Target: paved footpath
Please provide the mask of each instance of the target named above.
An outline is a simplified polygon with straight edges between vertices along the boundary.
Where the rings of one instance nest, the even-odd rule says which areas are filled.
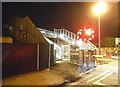
[[[11,77],[4,79],[3,80],[2,85],[58,85],[63,83],[64,82],[64,78],[62,77],[61,76],[58,72],[56,73],[55,71],[51,70],[42,70],[44,71],[30,72],[32,73],[23,74]]]
[[[29,73],[18,75],[4,79],[3,80],[3,85],[60,85],[66,81],[65,79],[70,76],[75,77],[72,79],[76,79],[77,77],[78,75],[79,77],[79,67],[75,65],[71,64],[70,64],[66,61],[61,61],[63,62],[59,63],[53,67],[49,70],[37,71]]]

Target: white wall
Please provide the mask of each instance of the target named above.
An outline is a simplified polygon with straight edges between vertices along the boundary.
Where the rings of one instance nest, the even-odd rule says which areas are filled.
[[[62,59],[61,51],[61,47],[58,45],[54,43],[54,52],[56,49],[56,55],[55,53],[56,57],[56,60],[61,59]]]

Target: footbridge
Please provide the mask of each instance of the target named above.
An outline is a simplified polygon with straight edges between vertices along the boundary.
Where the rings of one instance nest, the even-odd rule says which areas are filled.
[[[69,44],[75,45],[79,45],[81,51],[82,50],[93,50],[98,49],[94,44],[89,41],[86,42],[81,40],[82,39],[78,40],[77,38],[78,36],[72,32],[69,31],[65,29],[54,29],[54,31],[51,31],[46,29],[38,28],[41,33],[42,33],[44,37],[50,38],[59,39],[63,41],[68,43]]]

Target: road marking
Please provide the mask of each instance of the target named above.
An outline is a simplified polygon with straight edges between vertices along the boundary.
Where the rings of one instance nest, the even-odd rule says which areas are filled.
[[[104,84],[99,82],[100,83],[96,83],[93,85],[106,85],[108,84]]]
[[[114,62],[110,62],[109,64],[106,64],[98,66],[97,67],[85,72],[80,74],[79,76],[81,76],[92,71],[102,67],[106,65],[109,66],[110,63],[111,64],[116,62],[115,60]],[[68,85],[74,85],[78,84],[83,81],[92,76],[94,75],[92,74],[88,74],[90,75],[86,75],[88,76],[86,77],[82,80],[75,82],[74,82]],[[112,69],[105,72],[99,75],[99,77],[105,74],[114,69],[113,67]],[[98,83],[94,83],[97,84],[105,85],[107,84]],[[97,77],[98,79],[98,76],[94,77],[96,78]],[[115,66],[115,68],[116,68],[116,67]],[[94,78],[93,77],[93,79],[94,79]]]
[[[113,68],[109,70],[104,72],[101,74],[87,81],[88,83],[94,80],[107,73],[113,70]]]
[[[119,69],[115,69],[115,70],[111,72],[105,76],[93,83],[94,84],[98,83],[109,76],[113,73],[117,71]]]
[[[118,61],[114,61],[112,62],[111,62],[107,64],[97,66],[97,67],[85,72],[80,74],[79,76],[81,76],[92,71],[97,69],[106,65],[109,65],[117,62]]]
[[[83,81],[92,76],[94,75],[92,73],[91,75],[87,75],[87,77],[82,80],[79,80],[81,81],[71,83],[70,85],[75,85]]]
[[[97,66],[97,67],[85,72],[80,74],[79,76],[81,76],[92,71],[101,67],[103,66],[101,65],[102,66]]]

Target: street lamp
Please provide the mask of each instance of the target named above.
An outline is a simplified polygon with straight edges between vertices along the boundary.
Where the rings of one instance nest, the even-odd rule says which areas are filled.
[[[97,3],[99,4],[96,4],[93,10],[94,13],[98,15],[98,30],[99,36],[98,40],[99,50],[99,56],[101,53],[101,45],[100,36],[101,38],[100,33],[100,17],[101,13],[105,12],[106,11],[106,7],[107,7],[106,3],[102,1],[101,1],[99,2]]]

